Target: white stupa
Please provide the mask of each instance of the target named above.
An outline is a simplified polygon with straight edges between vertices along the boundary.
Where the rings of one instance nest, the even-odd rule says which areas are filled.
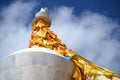
[[[42,48],[35,46],[33,46],[33,47],[20,50],[13,53],[7,57],[1,60],[0,63],[0,80],[73,80],[72,77],[73,71],[75,67],[72,61],[67,59],[58,53],[52,50],[46,48]],[[37,12],[35,16],[37,19],[34,19],[34,22],[38,19],[44,19],[49,25],[49,26],[51,25],[51,21],[47,13],[47,8],[43,8],[38,12]],[[110,79],[101,74],[102,75],[97,75],[99,76],[95,79],[98,80],[120,80],[117,76],[114,76]],[[90,75],[89,75],[87,80],[93,80],[93,77]],[[80,77],[79,80],[81,80]],[[94,75],[96,75],[95,73]]]
[[[72,80],[71,78],[74,67],[72,62],[65,59],[65,58],[54,51],[44,48],[39,48],[33,47],[35,48],[28,48],[21,50],[18,51],[10,55],[4,59],[0,61],[0,80]]]
[[[39,48],[35,46],[31,47],[33,48],[28,48],[17,51],[13,53],[7,57],[0,61],[0,80],[72,80],[72,78],[71,78],[74,67],[73,63],[70,61],[66,60],[63,56],[56,52],[52,50],[50,50],[46,48]],[[41,16],[48,18],[47,9],[45,8],[44,10],[43,8],[39,11],[41,12],[36,13],[35,17]]]

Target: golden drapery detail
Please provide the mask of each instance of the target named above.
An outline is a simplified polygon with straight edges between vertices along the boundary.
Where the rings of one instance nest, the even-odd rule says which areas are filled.
[[[120,75],[119,77],[116,73],[105,68],[100,67],[95,64],[92,62],[76,54],[76,55],[73,56],[71,60],[72,60],[75,66],[75,69],[73,74],[73,78],[76,80],[98,80],[99,75],[100,76],[103,76],[107,78],[105,79],[115,80],[113,78],[115,77],[119,79],[120,79]]]
[[[49,23],[42,18],[40,17],[36,17],[35,19],[34,17],[32,29],[31,40],[29,42],[29,48],[32,48],[30,47],[35,46],[47,48],[55,51],[59,53],[64,56],[67,54],[68,55],[72,57],[71,59],[73,62],[75,66],[75,68],[73,74],[73,80],[97,80],[99,76],[104,76],[108,79],[112,80],[114,76],[115,78],[116,76],[119,80],[120,78],[116,73],[115,73],[111,71],[106,69],[107,68],[103,68],[98,66],[92,62],[80,56],[75,52],[72,50],[67,48],[65,44],[61,42],[61,41],[54,32],[49,29],[50,25],[50,23]]]

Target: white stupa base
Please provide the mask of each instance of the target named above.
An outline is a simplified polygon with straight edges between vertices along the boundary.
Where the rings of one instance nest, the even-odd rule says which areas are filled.
[[[35,48],[29,48],[18,51],[10,55],[4,59],[0,61],[0,80],[72,80],[71,78],[74,67],[73,63],[72,62],[67,60],[61,55],[54,51],[44,48],[39,48],[33,47]]]

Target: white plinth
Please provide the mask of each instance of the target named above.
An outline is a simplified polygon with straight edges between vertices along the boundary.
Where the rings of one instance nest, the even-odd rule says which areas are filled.
[[[73,63],[72,62],[67,60],[62,56],[55,52],[51,50],[43,48],[26,48],[28,49],[21,50],[14,53],[10,55],[4,59],[0,61],[0,80],[72,80],[71,78],[74,67]]]

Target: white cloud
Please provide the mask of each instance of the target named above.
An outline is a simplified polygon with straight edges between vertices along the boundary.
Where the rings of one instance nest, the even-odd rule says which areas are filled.
[[[120,68],[119,62],[120,54],[120,42],[115,38],[113,36],[117,35],[112,33],[117,27],[118,29],[120,25],[116,22],[111,19],[106,17],[103,15],[96,13],[95,13],[88,11],[83,12],[78,16],[74,15],[73,12],[73,8],[64,7],[60,7],[53,11],[53,13],[51,10],[51,17],[53,21],[52,21],[53,23],[51,28],[54,32],[58,34],[59,38],[61,38],[62,41],[67,44],[68,47],[74,50],[80,55],[92,61],[101,66],[106,67],[119,73],[120,73],[119,67]],[[110,35],[112,34],[112,36]]]
[[[8,6],[4,8],[2,8],[2,10],[0,12],[1,19],[0,20],[0,35],[1,33],[0,38],[0,58],[1,58],[17,50],[24,48],[28,46],[28,41],[30,37],[30,35],[29,37],[31,29],[28,29],[32,27],[30,26],[29,28],[29,23],[31,23],[29,19],[30,19],[31,12],[35,6],[36,3],[34,2],[25,3],[18,1],[16,2],[15,2],[12,3]]]
[[[65,7],[59,7],[61,8],[56,8],[56,10],[51,10],[50,13],[51,18],[53,23],[51,28],[59,37],[63,42],[67,44],[68,48],[70,48],[76,51],[79,55],[83,56],[88,59],[93,61],[101,66],[106,67],[120,73],[119,67],[120,68],[119,62],[120,54],[120,43],[115,36],[119,34],[113,34],[112,35],[112,31],[120,26],[118,23],[111,19],[106,17],[103,15],[96,13],[95,13],[88,11],[83,12],[78,16],[74,15],[73,12],[74,9],[73,8]],[[31,27],[30,23],[32,22],[29,20],[32,12],[31,12],[34,7],[36,3],[28,2],[30,3],[25,2],[27,3],[19,2],[19,1],[13,3],[7,7],[0,11],[0,17],[1,15],[0,22],[0,47],[0,58],[1,58],[11,53],[20,49],[25,48],[28,46],[28,42],[30,37]]]

